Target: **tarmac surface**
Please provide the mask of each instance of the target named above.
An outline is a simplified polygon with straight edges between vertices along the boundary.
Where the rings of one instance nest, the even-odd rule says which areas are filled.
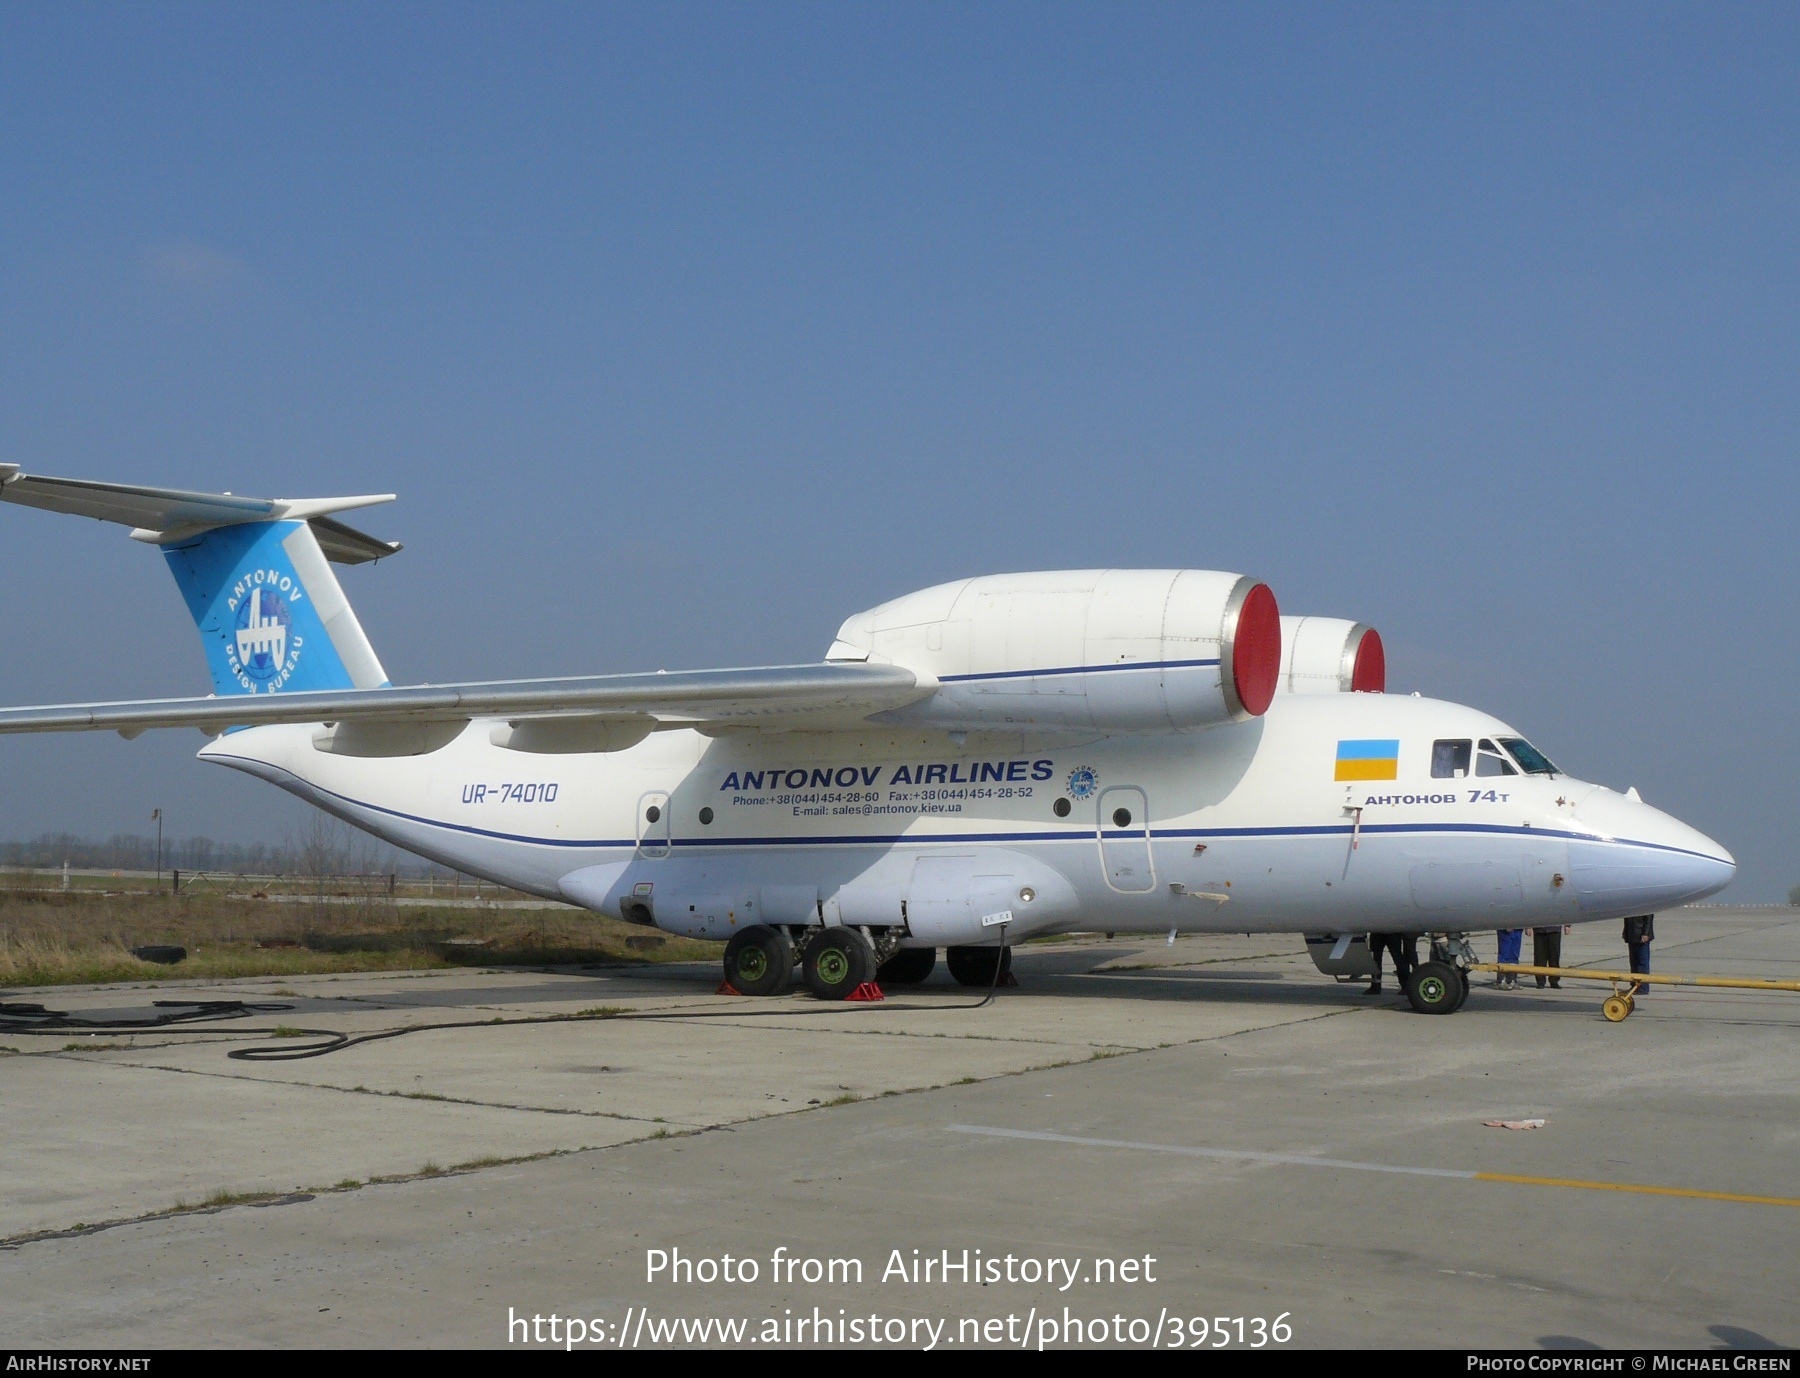
[[[1087,939],[1018,950],[1018,985],[985,1008],[944,976],[873,1006],[715,996],[716,967],[433,972],[5,992],[1,999],[82,1011],[140,1009],[156,998],[237,999],[291,1005],[216,1033],[0,1038],[0,1342],[9,1347],[441,1345],[574,1347],[837,1342],[950,1347],[1217,1341],[1291,1332],[1291,1346],[1751,1346],[1800,1342],[1800,995],[1655,988],[1623,1024],[1604,1022],[1598,983],[1498,992],[1482,977],[1460,1014],[1433,1018],[1318,975],[1294,938]],[[1700,908],[1658,916],[1658,972],[1800,978],[1800,910]],[[652,1017],[435,1029],[298,1062],[232,1062],[230,1048],[287,1046],[277,1026],[354,1032],[601,1010]],[[1580,926],[1564,944],[1568,965],[1622,966],[1617,923]]]

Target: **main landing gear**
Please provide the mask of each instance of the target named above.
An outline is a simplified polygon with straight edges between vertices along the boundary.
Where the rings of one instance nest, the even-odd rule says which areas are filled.
[[[844,1000],[861,986],[876,979],[879,960],[875,942],[859,928],[797,928],[798,943],[787,929],[766,925],[752,925],[736,932],[727,943],[723,959],[724,979],[731,989],[742,995],[769,996],[781,994],[791,986],[797,962],[806,987],[820,1000]],[[933,953],[926,951],[926,969],[917,980],[928,974]]]
[[[873,979],[877,965],[874,948],[869,939],[858,929],[835,927],[823,930],[806,945],[802,966],[805,982],[814,995],[821,1000],[843,1000],[859,987]]]
[[[778,995],[790,985],[795,959],[792,941],[784,930],[757,924],[735,933],[727,943],[723,961],[726,982],[742,995]]]
[[[725,983],[741,995],[772,996],[781,994],[793,985],[796,965],[807,988],[820,1000],[844,1000],[865,983],[898,986],[922,984],[935,970],[938,955],[935,948],[899,948],[900,930],[815,926],[787,928],[756,924],[735,932],[726,945],[723,962]],[[952,977],[963,986],[987,989],[997,985],[1011,985],[1011,947],[953,947],[945,950],[946,965]]]
[[[882,986],[897,985],[915,985],[924,982],[932,973],[936,965],[936,951],[933,947],[898,950],[877,968],[876,982]]]
[[[1011,946],[1002,948],[988,947],[952,947],[945,950],[946,965],[953,978],[965,987],[990,988],[997,984],[1010,984]]]

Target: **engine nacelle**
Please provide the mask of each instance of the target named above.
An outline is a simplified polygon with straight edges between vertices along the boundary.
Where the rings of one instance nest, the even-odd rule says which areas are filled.
[[[1342,619],[1282,616],[1282,654],[1279,683],[1280,692],[1303,694],[1347,692],[1385,692],[1386,677],[1385,652],[1379,633],[1367,625]]]
[[[1266,712],[1281,672],[1281,617],[1268,586],[1238,574],[1188,570],[1086,570],[977,577],[912,593],[846,620],[826,659],[896,664],[938,681],[931,698],[878,716],[875,721],[963,730],[1015,730],[1025,727],[1142,731],[1193,730]]]

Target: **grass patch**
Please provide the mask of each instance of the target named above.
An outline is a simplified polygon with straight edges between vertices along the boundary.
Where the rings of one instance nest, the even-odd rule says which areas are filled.
[[[280,1025],[270,1031],[270,1037],[279,1039],[284,1038],[298,1038],[307,1036],[307,1031],[293,1026]]]
[[[188,979],[212,980],[474,967],[612,965],[717,959],[719,944],[670,937],[654,947],[631,944],[644,930],[579,909],[510,909],[501,904],[476,909],[409,909],[404,899],[320,905],[215,893],[59,892],[0,886],[0,988],[129,982],[166,985]],[[147,944],[177,944],[188,948],[189,959],[174,967],[144,963],[129,950]]]
[[[219,1189],[210,1193],[200,1202],[194,1204],[178,1198],[174,1206],[158,1214],[170,1214],[251,1204],[278,1199],[287,1193],[268,1191],[236,1192],[225,1189]]]
[[[267,1192],[237,1192],[221,1189],[208,1194],[203,1203],[206,1207],[219,1207],[249,1203],[255,1201],[273,1199],[281,1193]]]

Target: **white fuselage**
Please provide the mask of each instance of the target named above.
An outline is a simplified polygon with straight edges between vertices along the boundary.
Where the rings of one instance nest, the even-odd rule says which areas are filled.
[[[1195,731],[1117,735],[862,729],[852,732],[657,732],[627,751],[538,755],[494,746],[481,719],[442,749],[414,757],[347,757],[315,749],[316,726],[264,726],[230,733],[202,749],[201,757],[264,777],[396,845],[474,875],[687,935],[720,938],[749,923],[841,923],[900,930],[906,944],[952,946],[1071,930],[1288,932],[1467,931],[1616,918],[1703,898],[1732,879],[1733,858],[1703,834],[1635,799],[1561,775],[1433,778],[1433,741],[1517,735],[1491,716],[1443,701],[1379,694],[1281,695],[1262,718]],[[1374,738],[1399,741],[1395,779],[1338,780],[1339,742]]]

